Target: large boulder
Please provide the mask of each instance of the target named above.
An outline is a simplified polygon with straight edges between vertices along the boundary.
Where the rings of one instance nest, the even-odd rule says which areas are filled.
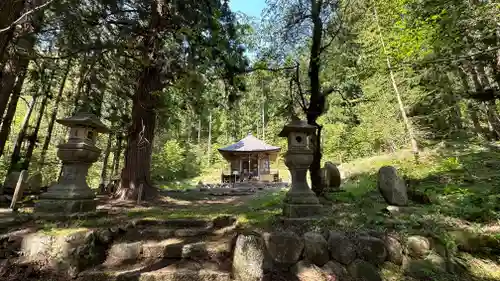
[[[356,259],[356,246],[346,234],[342,232],[331,231],[329,235],[328,244],[328,248],[330,252],[330,255],[332,259],[341,263],[345,265],[348,265]]]
[[[430,242],[426,237],[420,236],[410,236],[409,238],[408,236],[406,243],[406,247],[408,254],[409,255],[414,258],[422,258],[426,256],[430,251],[431,246]]]
[[[304,234],[304,253],[305,259],[316,265],[322,266],[328,262],[330,258],[327,240],[320,233],[312,232],[308,232]]]
[[[345,281],[350,280],[349,278],[349,274],[346,268],[341,264],[337,262],[333,261],[329,261],[321,268],[327,275],[331,277],[335,277],[335,279],[331,278],[332,279],[338,281]]]
[[[396,168],[389,166],[384,166],[379,170],[378,175],[378,181],[377,185],[380,192],[387,203],[391,205],[402,206],[406,206],[408,203],[408,199],[407,188],[403,179],[398,176]]]
[[[388,261],[389,261],[397,265],[401,265],[403,262],[404,255],[403,251],[403,247],[400,242],[396,237],[389,235],[387,235],[384,239],[385,246],[387,250],[388,258],[387,256]]]
[[[373,265],[365,261],[361,260],[356,260],[348,267],[348,271],[354,280],[359,281],[382,281],[382,279],[376,267]]]
[[[324,185],[326,189],[325,191],[327,192],[331,192],[339,190],[341,183],[341,176],[340,172],[336,166],[336,165],[331,162],[327,161],[324,165],[323,170],[322,168],[323,173],[323,177]]]
[[[234,250],[232,270],[235,281],[259,281],[263,279],[265,269],[269,268],[267,259],[264,239],[259,235],[255,233],[248,234],[242,234],[237,237]]]
[[[305,260],[301,260],[303,261],[299,261],[292,269],[292,272],[296,274],[297,279],[301,281],[329,281],[328,275],[318,267],[316,265],[312,264]]]
[[[125,243],[116,243],[112,245],[108,252],[106,264],[114,265],[125,264],[131,262],[133,262],[139,258],[141,253],[142,246],[143,242],[137,242],[129,243],[123,242]]]
[[[299,259],[303,251],[304,247],[304,243],[303,239],[293,232],[289,231],[285,231],[283,232],[278,232],[264,233],[264,239],[267,250],[270,255],[277,264],[286,265],[291,265],[296,263]]]
[[[387,256],[387,252],[384,241],[378,238],[370,236],[359,236],[358,239],[358,244],[357,251],[358,257],[375,265],[382,265],[385,261]]]

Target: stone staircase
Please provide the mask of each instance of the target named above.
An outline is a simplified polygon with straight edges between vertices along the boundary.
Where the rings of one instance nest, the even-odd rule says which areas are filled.
[[[105,261],[101,264],[81,272],[78,275],[77,280],[82,281],[90,280],[95,281],[198,281],[202,280],[213,281],[231,281],[231,248],[235,237],[234,226],[227,221],[217,226],[217,221],[191,220],[180,220],[156,221],[138,221],[133,228],[128,229],[118,238],[114,240],[107,250]]]

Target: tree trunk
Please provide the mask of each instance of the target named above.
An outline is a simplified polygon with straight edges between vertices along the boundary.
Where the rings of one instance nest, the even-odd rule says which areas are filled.
[[[9,102],[5,116],[4,116],[0,131],[0,156],[3,155],[4,149],[9,136],[12,122],[14,118],[17,107],[18,101],[20,97],[23,84],[26,77],[26,69],[24,69],[19,75],[11,97]]]
[[[209,116],[209,120],[208,137],[208,144],[207,149],[208,163],[209,165],[211,164],[211,160],[212,154],[211,156],[212,148],[212,114],[210,111]]]
[[[100,182],[99,186],[99,190],[101,194],[104,193],[104,190],[106,186],[106,182],[108,166],[108,161],[112,143],[112,138],[113,134],[111,132],[108,136],[108,138],[106,148],[104,152],[103,165],[101,172]]]
[[[67,78],[69,74],[71,67],[71,58],[67,63],[66,69],[63,75],[62,79],[54,105],[53,109],[48,126],[47,133],[43,145],[40,158],[40,167],[44,166],[46,154],[50,144],[52,136],[54,125],[57,118],[58,108],[59,110],[59,104],[62,98],[62,94],[63,94],[66,83]]]
[[[34,109],[38,95],[35,93],[28,107],[27,112],[21,126],[21,130],[20,130],[16,139],[11,157],[10,167],[9,165],[8,173],[11,173],[12,171],[19,170],[18,164],[21,158],[21,147],[23,142],[26,137],[26,133],[29,125],[29,121],[32,113]]]
[[[324,188],[321,177],[321,157],[322,159],[320,136],[322,127],[317,123],[317,119],[322,113],[324,107],[325,99],[322,95],[319,77],[320,71],[320,60],[323,29],[323,23],[321,17],[321,11],[322,5],[321,1],[313,0],[311,2],[311,17],[313,24],[313,28],[312,43],[310,51],[309,68],[308,74],[310,82],[310,102],[306,112],[308,124],[315,126],[318,129],[313,142],[313,160],[309,169],[310,173],[312,188],[316,195],[321,196],[323,195]]]
[[[40,127],[45,111],[45,109],[51,95],[50,94],[52,79],[55,73],[55,70],[53,70],[51,76],[48,81],[48,84],[44,93],[44,97],[42,101],[37,120],[33,131],[29,137],[29,145],[26,152],[22,166],[21,170],[28,170],[31,160],[33,152],[38,141],[38,135]]]
[[[116,135],[116,146],[114,151],[112,167],[112,171],[110,175],[110,178],[113,178],[118,173],[119,169],[121,152],[122,150],[122,146],[123,136],[121,132],[117,132]]]
[[[15,85],[16,76],[28,67],[29,59],[23,54],[15,54],[14,49],[12,51],[11,57],[3,67],[3,71],[0,75],[0,116],[3,116],[5,110],[10,96]],[[39,32],[43,19],[43,11],[41,11],[32,15],[31,20],[25,22],[19,32],[20,36],[27,35],[25,39],[21,41],[23,44],[20,49],[24,49],[28,52],[32,51],[36,41],[35,34]],[[1,6],[0,13],[0,28],[10,25],[14,20],[18,18],[24,7],[24,0],[7,0],[6,6]],[[0,34],[0,66],[2,63],[2,57],[6,55],[7,51],[7,46],[12,38],[12,35],[8,35],[14,31],[12,30]],[[35,0],[26,6],[27,9],[32,9],[42,4],[44,0]],[[5,10],[7,14],[3,14]],[[10,11],[13,14],[8,14]]]
[[[140,185],[144,194],[140,197],[146,200],[156,197],[157,193],[157,189],[152,186],[151,179],[151,167],[152,149],[156,119],[156,111],[157,98],[154,93],[162,91],[165,85],[162,79],[162,58],[159,52],[163,43],[157,33],[162,31],[165,27],[161,14],[163,6],[157,0],[151,2],[151,19],[149,25],[149,31],[143,38],[144,46],[142,55],[145,63],[141,72],[133,98],[132,113],[132,123],[129,129],[125,159],[125,166],[121,174],[121,182],[116,194],[119,199],[126,200],[137,200]]]
[[[418,161],[419,148],[414,134],[412,125],[409,120],[407,116],[405,108],[403,103],[401,97],[395,78],[392,68],[391,62],[382,36],[382,31],[379,22],[376,7],[374,7],[374,14],[378,30],[381,43],[386,59],[387,66],[389,71],[392,84],[398,103],[399,107],[408,135],[411,144],[412,150],[415,156],[415,160]]]
[[[9,26],[18,18],[19,18],[23,10],[25,1],[21,0],[4,0],[0,2],[0,29],[3,29]],[[10,30],[0,33],[0,64],[1,66],[6,58],[6,51],[7,47],[11,42],[14,32],[14,28],[10,29]],[[0,72],[0,79],[2,76]],[[2,113],[4,111],[0,111]]]
[[[9,100],[9,98],[13,92],[14,88],[16,84],[16,76],[21,73],[27,68],[29,61],[25,59],[11,59],[7,61],[4,67],[2,75],[0,77],[0,116],[3,116]]]
[[[201,128],[202,124],[201,119],[201,114],[199,117],[198,127],[197,138],[197,143],[200,144],[201,142]]]

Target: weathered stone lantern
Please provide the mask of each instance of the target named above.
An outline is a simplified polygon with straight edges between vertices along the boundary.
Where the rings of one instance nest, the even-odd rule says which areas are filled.
[[[300,218],[314,216],[319,214],[321,210],[321,206],[318,199],[315,194],[308,186],[306,177],[307,171],[313,160],[313,150],[311,146],[311,137],[314,133],[316,128],[299,119],[286,125],[278,136],[288,138],[288,150],[285,155],[285,165],[289,168],[292,179],[292,184],[290,189],[285,198],[283,212],[284,216],[290,218]]]
[[[77,113],[76,115],[65,119],[56,120],[59,123],[70,128],[68,142],[59,145],[57,154],[58,158],[62,160],[62,174],[58,182],[49,188],[47,192],[42,194],[39,201],[35,205],[35,213],[44,213],[68,215],[69,214],[95,212],[97,204],[94,193],[87,184],[86,179],[89,167],[98,160],[101,150],[95,146],[97,134],[110,132],[109,130],[95,115],[88,113]]]

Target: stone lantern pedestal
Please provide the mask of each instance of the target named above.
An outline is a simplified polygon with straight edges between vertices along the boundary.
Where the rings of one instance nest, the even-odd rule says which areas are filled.
[[[69,139],[67,143],[59,145],[57,154],[58,158],[62,160],[62,174],[58,182],[49,188],[47,192],[42,194],[39,201],[35,205],[35,213],[42,214],[49,214],[66,215],[96,212],[97,202],[95,198],[95,193],[91,190],[86,181],[88,170],[92,164],[98,160],[101,150],[95,146],[97,133],[105,133],[109,131],[107,128],[95,115],[86,113],[79,113],[74,116],[66,119],[57,120],[57,122],[70,128]]]
[[[313,151],[311,148],[310,137],[315,131],[315,127],[310,125],[303,121],[297,120],[285,126],[278,136],[288,138],[288,150],[285,156],[285,165],[289,168],[292,179],[291,187],[285,198],[283,210],[283,216],[289,218],[305,218],[321,214],[321,205],[315,194],[308,186],[306,177],[307,171],[313,160]]]

